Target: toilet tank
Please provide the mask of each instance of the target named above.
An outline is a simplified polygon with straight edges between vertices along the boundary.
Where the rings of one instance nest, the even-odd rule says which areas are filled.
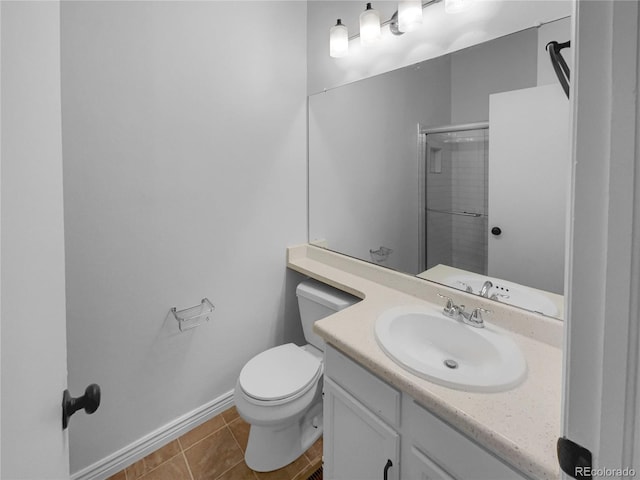
[[[308,279],[300,283],[297,287],[296,292],[304,335],[308,343],[323,351],[325,344],[321,337],[314,333],[312,329],[314,322],[350,306],[361,300],[354,296],[312,279]]]

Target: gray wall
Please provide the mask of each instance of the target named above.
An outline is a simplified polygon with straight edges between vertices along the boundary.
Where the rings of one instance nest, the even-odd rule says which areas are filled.
[[[302,341],[294,289],[297,276],[285,270],[285,246],[306,242],[306,49],[306,2],[64,2],[62,6],[62,94],[68,324],[69,388],[79,394],[89,382],[101,384],[104,402],[95,416],[75,416],[70,434],[72,473],[92,464],[184,414],[232,390],[242,365],[259,351],[290,340]],[[195,305],[206,295],[217,307],[210,323],[181,334],[175,321],[166,317],[170,308]]]
[[[538,59],[537,51],[538,43],[538,29],[530,29],[462,50],[451,55],[451,119],[453,124],[459,124],[485,121],[489,120],[489,94],[532,87],[536,86]]]

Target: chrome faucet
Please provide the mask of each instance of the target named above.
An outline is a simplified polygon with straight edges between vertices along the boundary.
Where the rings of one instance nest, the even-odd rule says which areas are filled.
[[[465,312],[465,305],[455,305],[452,298],[438,293],[437,295],[447,301],[443,310],[443,314],[454,319],[459,320],[468,325],[478,328],[484,328],[484,324],[483,313],[491,313],[491,311],[480,307],[475,308],[471,313]]]
[[[489,290],[493,287],[493,283],[491,281],[487,280],[488,281],[485,281],[479,293],[480,296],[487,298],[489,297]]]

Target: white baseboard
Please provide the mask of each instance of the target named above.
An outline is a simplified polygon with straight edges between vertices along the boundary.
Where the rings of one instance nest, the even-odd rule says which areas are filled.
[[[233,389],[215,399],[174,420],[99,461],[71,475],[71,480],[104,480],[171,441],[229,408],[233,405]]]

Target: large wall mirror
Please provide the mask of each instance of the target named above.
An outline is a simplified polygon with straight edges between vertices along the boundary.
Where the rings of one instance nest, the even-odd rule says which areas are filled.
[[[570,104],[556,78],[544,45],[550,41],[566,42],[570,37],[570,18],[535,27],[433,59],[309,96],[309,243],[482,296],[562,319],[563,299],[566,207],[569,184],[569,136]]]

